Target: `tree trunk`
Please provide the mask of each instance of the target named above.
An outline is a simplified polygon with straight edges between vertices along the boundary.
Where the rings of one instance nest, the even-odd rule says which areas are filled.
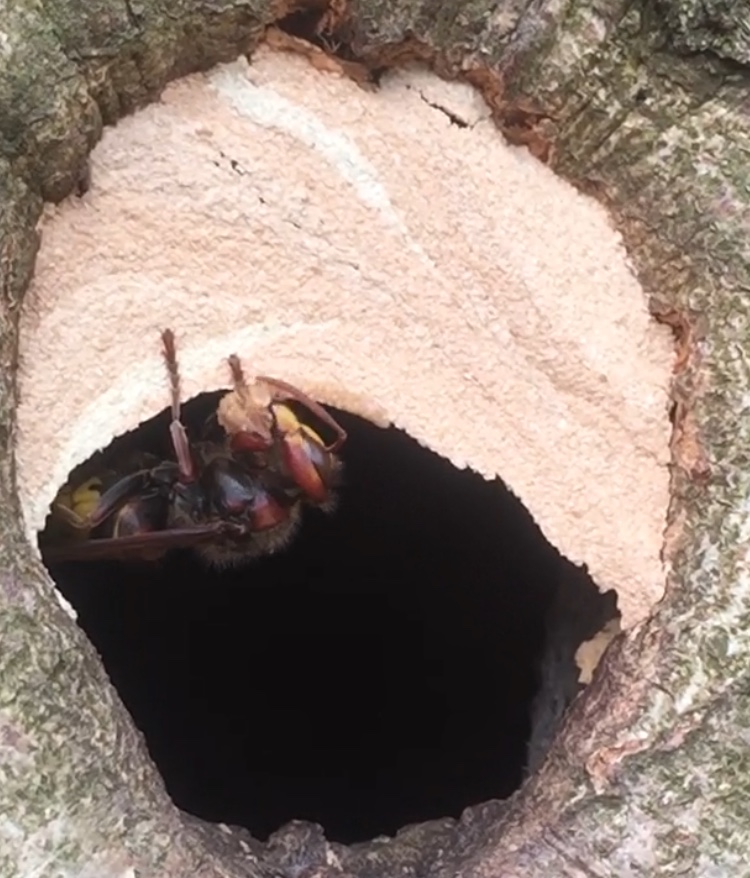
[[[330,4],[324,26],[348,55],[378,69],[421,58],[445,76],[466,78],[482,91],[502,131],[611,207],[658,317],[674,327],[679,352],[674,380],[672,499],[664,549],[669,568],[667,596],[651,619],[614,642],[593,682],[567,713],[545,761],[514,798],[469,809],[459,822],[446,820],[409,828],[393,839],[349,848],[328,844],[317,827],[293,823],[262,846],[243,831],[223,831],[177,812],[90,644],[53,596],[46,575],[22,537],[14,485],[13,453],[18,311],[33,270],[41,203],[63,199],[85,178],[86,157],[107,125],[158,96],[166,81],[248,52],[294,4],[221,2],[124,4],[22,1],[5,7],[0,25],[0,277],[2,284],[0,418],[0,692],[0,874],[5,875],[145,876],[418,875],[442,876],[750,875],[750,849],[748,632],[750,531],[747,506],[750,441],[743,417],[748,391],[750,260],[748,244],[750,121],[746,83],[750,52],[748,0],[700,3],[695,0],[526,2],[425,3],[390,0]]]

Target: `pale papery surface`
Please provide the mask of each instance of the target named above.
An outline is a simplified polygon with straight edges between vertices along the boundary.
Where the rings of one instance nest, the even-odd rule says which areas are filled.
[[[160,101],[109,129],[92,155],[92,190],[46,210],[36,274],[23,314],[18,473],[29,536],[42,526],[48,505],[73,466],[168,403],[159,334],[166,325],[175,329],[186,397],[228,385],[227,354],[238,352],[250,373],[270,374],[298,385],[322,400],[386,424],[391,421],[437,452],[488,477],[499,475],[527,506],[549,540],[574,562],[586,563],[601,588],[617,588],[626,625],[639,620],[662,594],[664,578],[660,554],[668,497],[668,386],[673,353],[669,333],[650,319],[644,297],[604,209],[568,186],[523,151],[507,147],[472,90],[416,70],[390,75],[374,94],[343,78],[317,72],[304,59],[263,49],[253,57],[171,84]],[[432,104],[443,105],[468,123],[462,128]]]

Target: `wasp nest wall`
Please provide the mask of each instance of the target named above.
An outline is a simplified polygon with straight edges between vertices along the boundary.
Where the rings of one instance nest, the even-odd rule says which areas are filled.
[[[322,400],[383,423],[392,422],[457,465],[502,478],[531,511],[550,541],[576,563],[585,562],[602,588],[617,588],[626,625],[642,617],[662,592],[661,541],[668,496],[667,390],[672,350],[667,332],[649,319],[644,296],[602,207],[578,194],[524,152],[505,145],[476,93],[419,71],[388,75],[375,92],[346,79],[317,71],[302,58],[263,50],[254,58],[181,80],[166,91],[163,100],[110,129],[93,155],[90,192],[47,211],[36,275],[23,319],[19,476],[29,536],[42,526],[47,506],[72,466],[168,404],[158,332],[167,325],[177,332],[186,396],[227,385],[226,354],[239,352],[249,370],[285,378]]]

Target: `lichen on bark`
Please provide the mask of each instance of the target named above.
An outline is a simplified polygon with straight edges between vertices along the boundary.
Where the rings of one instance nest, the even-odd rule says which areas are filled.
[[[750,62],[750,3],[745,0],[661,0],[655,3],[656,10],[664,17],[665,27],[669,35],[671,46],[679,52],[689,55],[696,53],[711,53],[722,59],[746,65]]]
[[[471,808],[461,820],[411,830],[391,841],[349,850],[330,845],[307,826],[283,832],[267,846],[184,818],[173,808],[93,650],[54,599],[43,571],[23,543],[13,485],[12,452],[17,313],[34,264],[41,200],[59,200],[73,190],[102,127],[156,97],[170,78],[232,58],[256,44],[265,26],[291,10],[291,4],[231,2],[27,2],[5,5],[0,28],[0,330],[0,546],[0,813],[1,874],[124,875],[286,875],[313,868],[318,875],[422,873],[446,876],[625,874],[750,874],[747,776],[749,607],[748,512],[750,428],[742,417],[750,389],[750,245],[748,239],[750,125],[746,90],[748,54],[747,2],[548,0],[544,2],[356,2],[332,6],[334,26],[355,55],[374,65],[419,57],[445,75],[466,77],[482,89],[500,127],[610,206],[659,316],[680,330],[674,387],[673,498],[665,540],[669,592],[652,619],[613,644],[594,683],[568,714],[546,761],[514,800]]]

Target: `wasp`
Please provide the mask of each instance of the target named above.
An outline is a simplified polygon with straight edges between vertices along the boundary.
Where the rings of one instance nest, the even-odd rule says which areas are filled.
[[[240,359],[234,353],[228,359],[233,387],[222,396],[196,442],[191,440],[181,417],[180,379],[174,333],[168,328],[161,337],[171,397],[169,433],[173,459],[163,459],[139,450],[109,468],[96,466],[94,475],[76,483],[71,480],[58,493],[39,545],[47,562],[112,559],[150,561],[159,559],[172,549],[191,548],[211,566],[221,568],[240,564],[286,547],[298,528],[304,504],[332,511],[343,468],[338,452],[348,435],[323,407],[289,383],[264,376],[247,382]],[[299,406],[332,431],[334,440],[328,444],[297,412]]]

